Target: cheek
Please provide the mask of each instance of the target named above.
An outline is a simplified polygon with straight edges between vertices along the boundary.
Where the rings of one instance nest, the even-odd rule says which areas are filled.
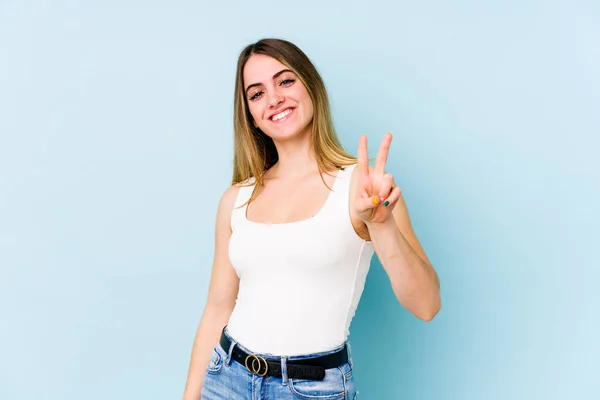
[[[261,116],[259,108],[255,105],[251,103],[250,103],[248,107],[249,110],[252,117],[255,121],[260,121],[261,119],[260,114]]]
[[[312,101],[309,95],[307,94],[304,103],[305,101],[305,109],[304,113],[306,118],[311,119],[313,119],[312,118],[314,114],[314,110],[313,106]]]

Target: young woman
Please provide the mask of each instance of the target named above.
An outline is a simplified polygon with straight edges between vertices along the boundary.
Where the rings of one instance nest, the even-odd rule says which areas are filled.
[[[334,131],[326,89],[320,76],[308,57],[291,42],[275,39],[264,39],[245,48],[239,56],[235,88],[234,113],[235,147],[233,185],[222,195],[216,218],[215,257],[207,301],[194,342],[184,399],[354,399],[356,392],[352,375],[352,360],[347,343],[350,324],[361,296],[372,256],[375,251],[389,277],[393,290],[399,302],[418,318],[429,321],[436,315],[441,305],[438,277],[413,231],[401,191],[385,168],[392,135],[387,133],[382,142],[373,168],[369,166],[366,136],[360,138],[357,159],[344,151]]]

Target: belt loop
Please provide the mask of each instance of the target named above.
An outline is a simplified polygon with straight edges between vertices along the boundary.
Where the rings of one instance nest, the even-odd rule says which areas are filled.
[[[282,379],[282,383],[283,385],[287,385],[288,383],[287,364],[287,358],[286,356],[282,356],[281,359],[281,365]]]
[[[237,344],[238,343],[234,340],[231,344],[229,348],[228,354],[225,360],[225,364],[228,366],[229,366],[232,358],[232,353],[234,349],[234,348]]]
[[[348,362],[351,369],[353,368],[353,361],[352,357],[351,348],[349,341],[346,342],[346,347],[348,358]]]

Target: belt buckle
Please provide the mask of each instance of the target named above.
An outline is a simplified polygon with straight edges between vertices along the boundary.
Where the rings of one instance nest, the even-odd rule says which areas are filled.
[[[268,364],[265,358],[258,356],[254,354],[249,354],[245,360],[245,366],[248,371],[252,374],[257,375],[263,377],[267,374],[268,370]],[[262,367],[264,363],[264,372],[261,373]],[[250,366],[249,363],[250,359],[251,361]]]

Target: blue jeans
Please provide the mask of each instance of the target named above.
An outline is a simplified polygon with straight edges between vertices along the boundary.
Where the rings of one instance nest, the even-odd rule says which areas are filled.
[[[275,360],[282,363],[283,377],[260,376],[252,374],[247,370],[245,366],[231,359],[231,355],[225,352],[221,346],[217,345],[214,349],[203,382],[201,400],[283,400],[287,399],[322,400],[356,400],[356,391],[352,371],[352,359],[349,351],[349,361],[344,365],[326,370],[324,379],[320,381],[288,378],[285,367],[287,360],[295,360],[329,354],[339,350],[339,348],[332,351],[288,358],[275,356],[268,354],[257,354],[271,361]],[[230,351],[237,346],[249,353],[249,351],[232,340]]]

